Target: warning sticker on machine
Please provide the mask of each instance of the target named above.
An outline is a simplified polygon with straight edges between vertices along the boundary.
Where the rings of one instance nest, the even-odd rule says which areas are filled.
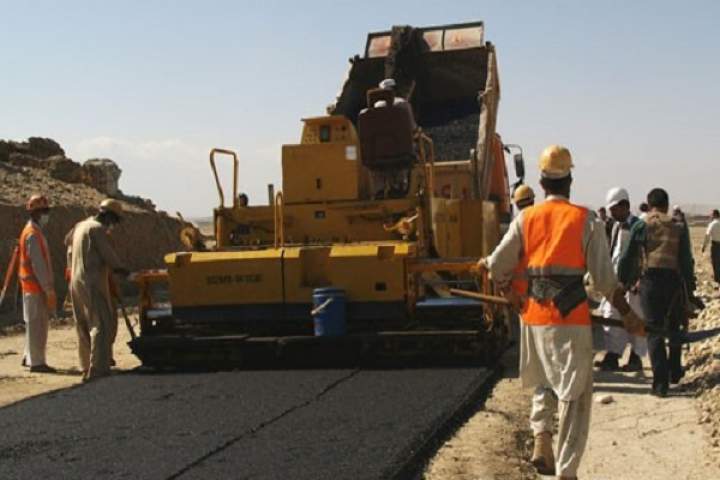
[[[227,275],[214,275],[206,277],[206,283],[209,285],[214,285],[249,283],[260,283],[262,280],[262,274],[235,274],[233,275],[229,274]]]

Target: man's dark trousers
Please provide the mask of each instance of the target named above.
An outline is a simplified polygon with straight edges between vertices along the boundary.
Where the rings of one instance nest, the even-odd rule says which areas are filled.
[[[651,268],[646,271],[640,282],[640,291],[641,303],[647,327],[647,342],[653,373],[653,390],[662,389],[667,390],[671,377],[677,380],[682,376],[681,353],[681,344],[676,340],[682,321],[684,313],[684,294],[681,279],[677,272],[669,269]],[[652,333],[653,330],[666,332],[669,337],[656,333]]]

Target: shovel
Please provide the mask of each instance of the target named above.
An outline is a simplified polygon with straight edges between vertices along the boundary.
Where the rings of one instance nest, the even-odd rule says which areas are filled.
[[[661,329],[657,329],[644,325],[645,332],[649,332],[655,334],[671,339],[675,342],[683,344],[688,344],[697,342],[720,335],[720,328],[715,328],[707,330],[687,332],[689,331],[683,331],[672,333]],[[451,294],[457,296],[475,299],[480,301],[498,305],[509,306],[510,302],[503,297],[483,294],[475,292],[458,289],[450,289]],[[624,328],[623,320],[605,318],[593,315],[591,319],[594,324]]]
[[[715,336],[720,335],[720,327],[706,330],[696,331],[680,331],[676,333],[668,332],[662,329],[653,328],[645,325],[645,331],[651,333],[663,336],[681,344],[687,344],[699,342]],[[623,322],[621,320],[605,318],[596,316],[592,316],[592,322],[599,325],[624,328]]]
[[[8,267],[5,274],[2,290],[0,293],[0,307],[4,302],[7,291],[15,274],[18,264],[19,248],[20,247],[16,246],[13,251]]]
[[[136,339],[136,334],[134,330],[127,314],[126,309],[118,289],[113,295],[117,302],[117,303],[120,308],[126,327],[128,330],[132,340]]]

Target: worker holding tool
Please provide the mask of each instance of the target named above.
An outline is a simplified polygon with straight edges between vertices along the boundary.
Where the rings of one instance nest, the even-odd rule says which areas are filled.
[[[647,352],[647,344],[644,337],[629,334],[627,330],[621,327],[603,326],[606,353],[603,359],[595,363],[595,366],[607,371],[642,371],[642,358]],[[627,247],[630,237],[630,229],[639,219],[631,214],[629,194],[625,188],[616,187],[609,190],[606,197],[606,206],[614,222],[611,234],[610,251],[612,262],[616,272],[621,254]],[[603,299],[599,307],[601,315],[605,318],[620,319],[620,315],[607,299]],[[639,295],[635,289],[630,289],[626,295],[626,299],[635,312],[640,316],[642,311]],[[619,361],[628,343],[631,347],[630,355],[626,365],[620,368]]]
[[[711,260],[713,269],[714,279],[716,283],[720,284],[720,210],[714,209],[712,212],[712,219],[707,228],[702,247],[702,252],[704,253],[709,243],[711,247]]]
[[[686,320],[688,297],[693,295],[695,288],[694,265],[687,228],[668,215],[669,199],[667,192],[659,187],[648,192],[647,200],[650,210],[644,220],[639,221],[632,227],[628,246],[619,260],[618,277],[625,286],[632,286],[638,282],[642,308],[646,322],[647,342],[653,372],[652,395],[666,397],[670,383],[678,383],[684,374],[681,362],[680,328]]]
[[[22,362],[24,366],[29,366],[31,372],[52,373],[56,370],[46,364],[46,349],[50,316],[56,312],[57,302],[54,286],[52,263],[49,248],[43,230],[48,224],[50,207],[46,196],[35,194],[30,197],[26,205],[30,218],[19,237],[19,261],[18,274],[23,296],[23,313],[26,330],[25,348]]]
[[[79,358],[84,381],[89,381],[109,374],[111,362],[110,340],[113,335],[113,307],[108,279],[111,272],[125,275],[129,272],[121,267],[121,263],[109,241],[108,232],[123,219],[122,205],[117,200],[107,199],[101,203],[99,213],[77,224],[74,228],[72,243],[72,254],[70,290],[79,343]]]
[[[587,441],[592,400],[592,343],[591,320],[583,278],[588,271],[597,290],[614,302],[628,328],[634,330],[641,322],[624,300],[624,292],[619,289],[609,256],[604,224],[592,212],[569,202],[573,163],[569,150],[557,144],[546,148],[540,156],[541,185],[547,197],[544,202],[524,210],[514,219],[502,241],[491,255],[478,263],[480,268],[487,267],[493,280],[503,290],[509,290],[517,265],[525,265],[528,279],[527,297],[522,308],[520,375],[524,386],[535,389],[530,419],[535,438],[533,463],[541,474],[556,475],[561,479],[574,479]],[[559,412],[558,449],[556,462],[551,440],[555,412]]]
[[[520,316],[522,315],[523,305],[526,304],[525,299],[527,295],[528,283],[526,265],[520,263],[516,266],[511,284],[511,288],[507,290],[505,295],[511,303]],[[535,201],[535,194],[531,187],[521,184],[514,190],[512,198],[519,213],[529,207],[534,205]]]

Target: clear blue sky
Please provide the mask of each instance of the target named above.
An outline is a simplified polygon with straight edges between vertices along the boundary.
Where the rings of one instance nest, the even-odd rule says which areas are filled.
[[[322,114],[340,87],[350,56],[362,52],[367,31],[385,30],[392,24],[428,25],[481,19],[486,22],[486,38],[497,45],[502,87],[499,127],[505,141],[525,146],[531,185],[536,186],[536,158],[548,143],[565,143],[575,155],[575,199],[591,205],[602,204],[605,190],[616,185],[628,186],[635,201],[654,186],[666,186],[674,203],[720,204],[719,173],[720,130],[717,113],[720,109],[720,2],[708,1],[432,1],[219,1],[25,2],[0,0],[3,22],[0,32],[0,138],[23,139],[29,136],[48,136],[60,141],[71,158],[111,157],[124,169],[121,185],[124,192],[152,197],[161,208],[194,216],[208,216],[217,199],[206,156],[212,146],[236,149],[241,157],[240,189],[250,193],[251,201],[266,201],[266,183],[280,184],[280,145],[299,141],[301,117]]]

